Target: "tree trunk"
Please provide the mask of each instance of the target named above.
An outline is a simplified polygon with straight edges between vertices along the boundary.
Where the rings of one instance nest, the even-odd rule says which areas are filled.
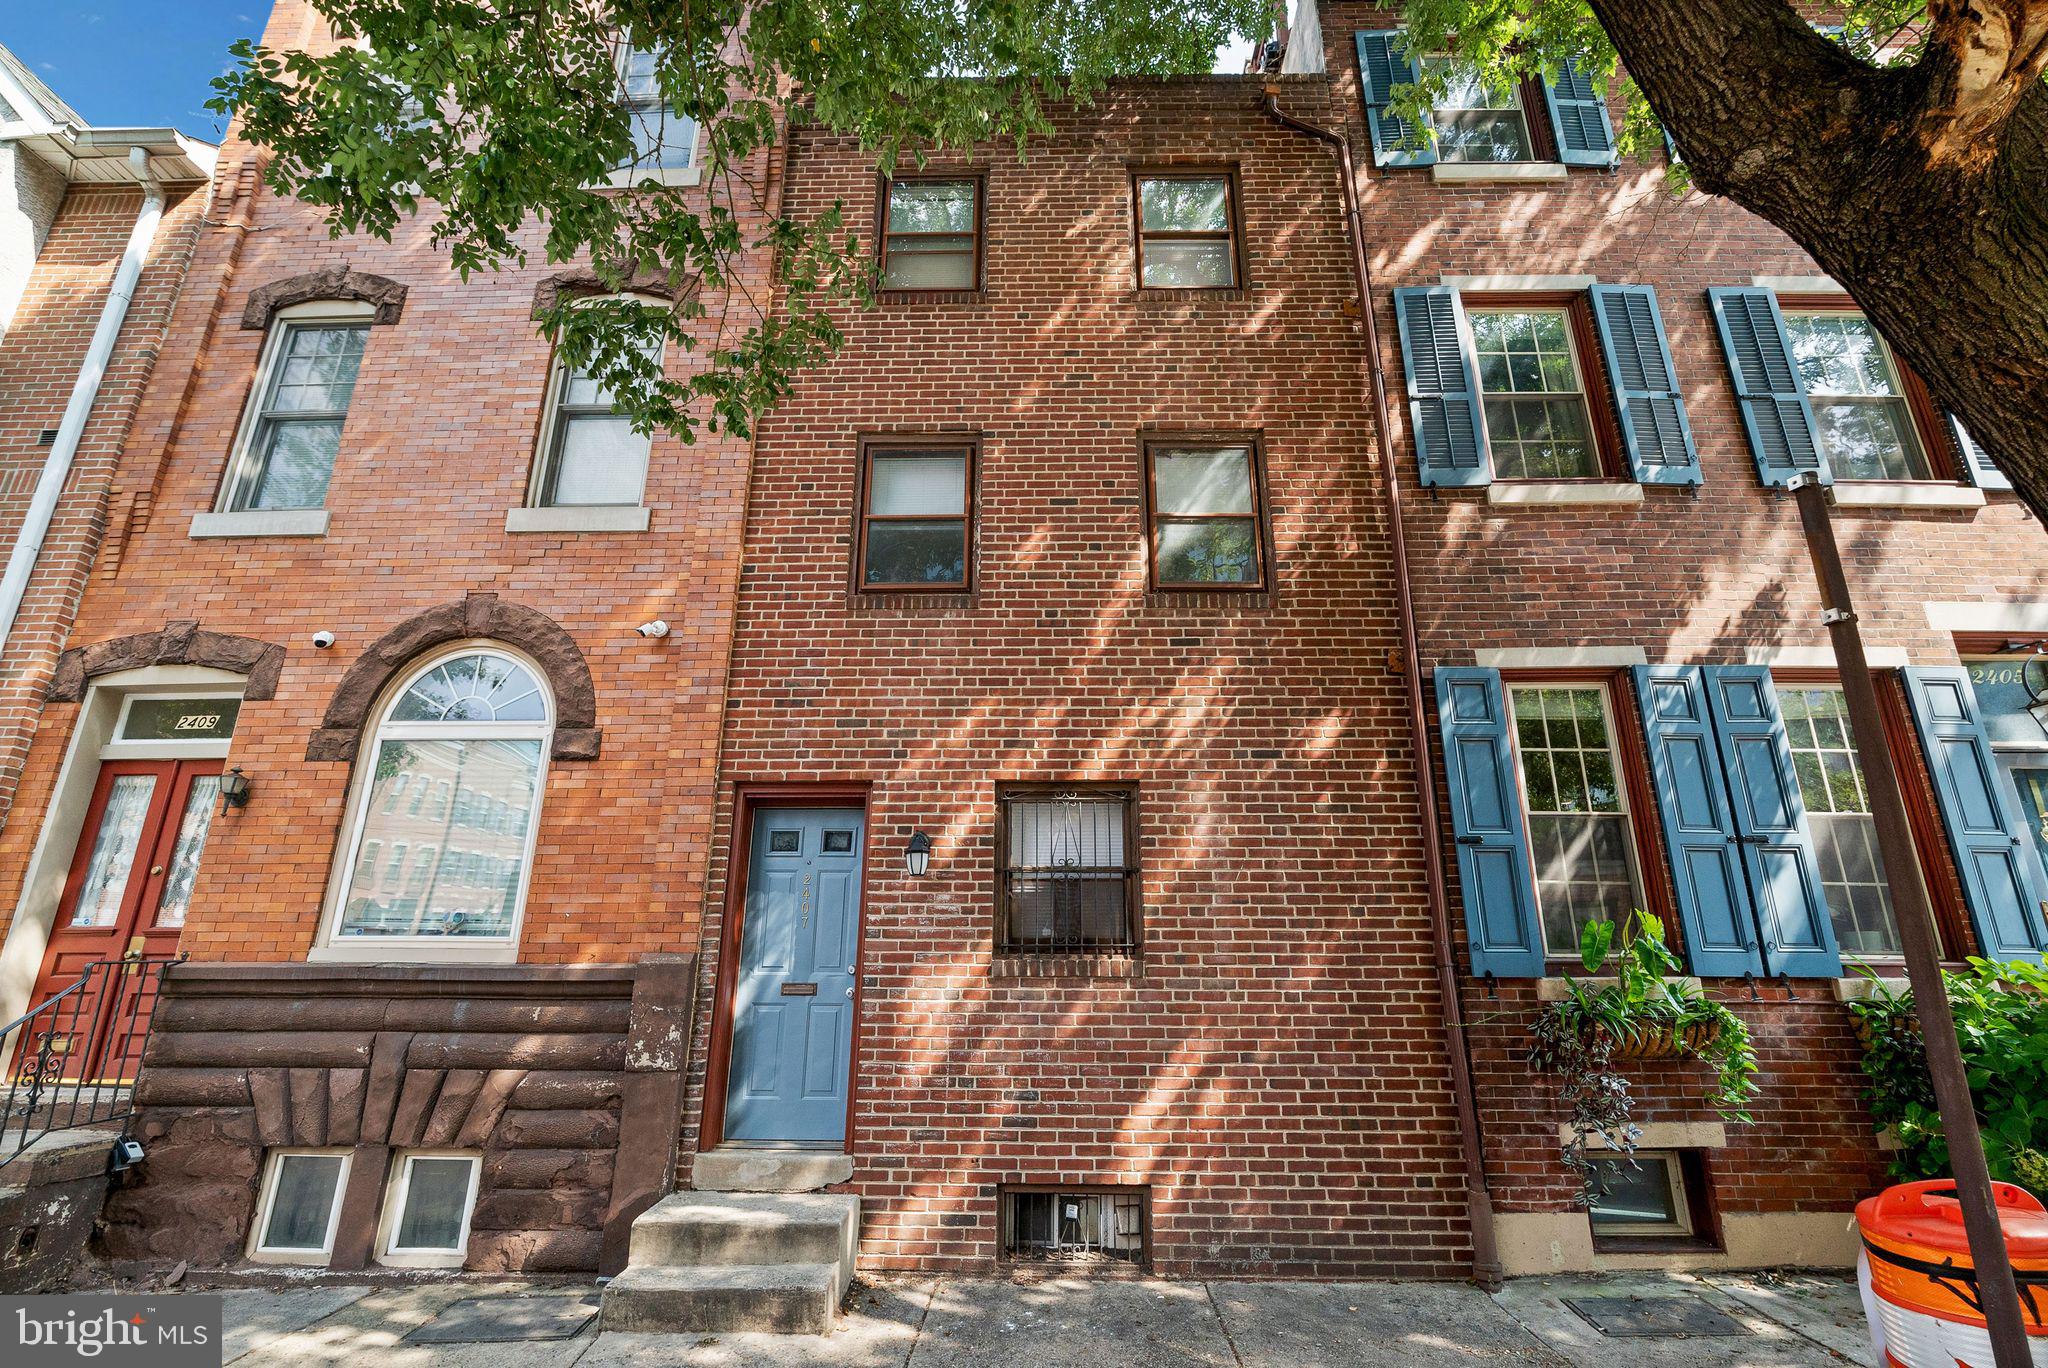
[[[1673,137],[1700,188],[1727,197],[1785,231],[1858,301],[1902,358],[1995,460],[2036,515],[2048,522],[2048,83],[2048,0],[1930,0],[1930,42],[1919,63],[1875,69],[1809,27],[1785,0],[1588,0],[1626,66]]]

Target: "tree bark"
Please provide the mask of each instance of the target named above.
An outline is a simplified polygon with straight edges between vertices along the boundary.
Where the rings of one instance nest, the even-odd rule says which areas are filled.
[[[2048,0],[1930,0],[1928,48],[1919,62],[1875,68],[1811,29],[1786,0],[1588,0],[1702,189],[1727,197],[1785,231],[1858,301],[1902,358],[1993,458],[2034,513],[2048,522],[2048,82]]]

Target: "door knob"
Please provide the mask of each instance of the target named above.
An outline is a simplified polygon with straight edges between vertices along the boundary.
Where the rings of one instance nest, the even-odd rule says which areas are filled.
[[[159,877],[164,873],[164,869],[162,865],[155,865],[151,867],[150,874],[153,877]]]
[[[849,999],[853,998],[855,994],[855,990],[853,986],[849,985],[845,990],[845,996]]]

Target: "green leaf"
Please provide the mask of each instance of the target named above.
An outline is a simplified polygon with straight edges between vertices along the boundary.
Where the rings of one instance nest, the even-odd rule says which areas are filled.
[[[1607,960],[1616,930],[1614,923],[1606,920],[1588,922],[1581,932],[1580,943],[1580,956],[1582,964],[1588,973],[1598,973]]]

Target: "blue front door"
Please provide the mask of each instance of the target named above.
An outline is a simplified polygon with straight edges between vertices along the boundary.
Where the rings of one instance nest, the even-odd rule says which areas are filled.
[[[863,813],[857,809],[761,809],[754,816],[733,1010],[732,1043],[724,1134],[729,1141],[844,1142],[860,910]]]

